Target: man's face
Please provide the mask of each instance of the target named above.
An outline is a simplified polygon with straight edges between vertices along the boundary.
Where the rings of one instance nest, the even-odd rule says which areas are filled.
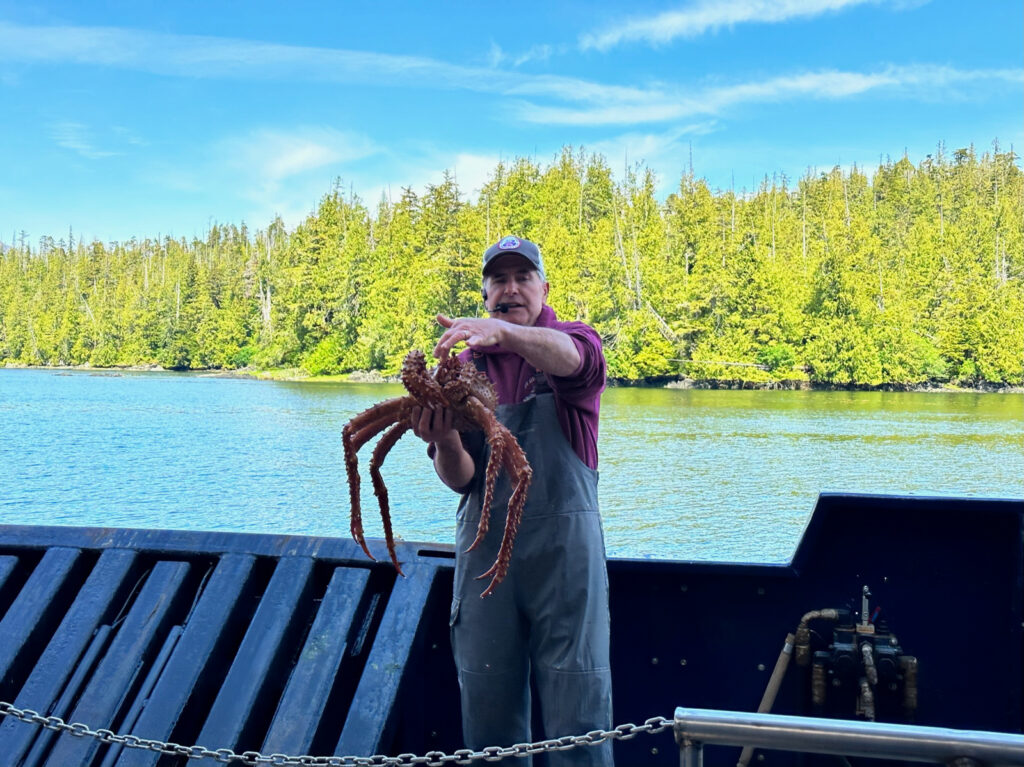
[[[508,304],[509,312],[496,315],[501,319],[519,325],[534,326],[548,294],[548,283],[542,280],[540,275],[529,261],[521,256],[509,253],[498,257],[489,264],[484,281],[487,297],[485,303],[488,309],[492,309],[499,303]]]

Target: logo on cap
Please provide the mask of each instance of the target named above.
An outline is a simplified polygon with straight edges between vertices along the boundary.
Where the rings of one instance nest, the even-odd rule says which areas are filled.
[[[514,249],[520,247],[521,242],[518,238],[511,236],[507,236],[498,243],[498,248],[503,250]]]

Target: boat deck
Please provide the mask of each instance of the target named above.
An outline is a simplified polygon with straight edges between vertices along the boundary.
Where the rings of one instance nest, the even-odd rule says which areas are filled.
[[[402,543],[403,578],[386,562],[370,562],[351,540],[213,532],[18,526],[0,526],[0,700],[72,721],[180,744],[266,753],[359,755],[413,753],[461,748],[458,693],[447,633],[454,556],[449,546]],[[869,585],[874,616],[919,663],[917,709],[908,718],[903,698],[877,690],[878,720],[975,730],[1024,732],[1024,501],[832,494],[821,496],[791,563],[770,565],[615,559],[610,561],[615,721],[640,723],[652,716],[671,718],[676,706],[755,711],[786,637],[808,611],[824,608],[860,610],[862,589]],[[57,733],[9,718],[0,721],[0,749],[5,765],[143,765],[185,763],[174,758]],[[830,687],[825,705],[812,705],[810,670],[790,665],[773,712],[856,718],[856,700],[848,690]],[[677,764],[671,731],[615,744],[618,764]],[[814,764],[817,757],[766,751],[760,764]],[[708,747],[704,756],[707,765],[735,765],[738,749]],[[829,645],[831,627],[814,627],[815,650]]]

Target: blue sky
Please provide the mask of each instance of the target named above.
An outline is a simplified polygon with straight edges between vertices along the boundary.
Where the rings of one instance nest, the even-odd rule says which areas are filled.
[[[408,2],[213,2],[135,0],[76,2],[0,2],[0,243],[23,229],[32,245],[43,235],[112,241],[168,235],[191,238],[216,221],[262,228],[277,214],[294,227],[338,179],[370,205],[407,185],[420,192],[452,170],[466,198],[471,200],[499,160],[526,156],[546,165],[566,144],[601,153],[615,170],[640,162],[656,171],[662,196],[672,192],[688,164],[714,188],[754,189],[766,173],[798,178],[808,169],[857,164],[871,171],[886,156],[923,160],[942,141],[949,151],[971,143],[986,151],[994,140],[1024,152],[1024,5],[1018,0],[687,0],[680,2]]]

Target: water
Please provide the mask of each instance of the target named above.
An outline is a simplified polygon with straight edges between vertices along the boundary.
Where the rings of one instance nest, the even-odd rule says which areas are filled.
[[[611,388],[604,396],[600,440],[600,489],[609,555],[617,556],[784,563],[791,556],[820,491],[847,491],[1007,497],[1024,497],[1024,394],[724,391]],[[185,374],[28,370],[0,370],[0,520],[6,523],[219,530],[334,536],[348,536],[347,494],[339,433],[351,416],[378,401],[402,393],[399,386],[270,382]],[[435,478],[422,442],[410,434],[398,443],[384,467],[397,533],[408,540],[452,542],[456,498]],[[367,535],[382,535],[367,477],[363,497]],[[365,479],[369,448],[359,456]]]

